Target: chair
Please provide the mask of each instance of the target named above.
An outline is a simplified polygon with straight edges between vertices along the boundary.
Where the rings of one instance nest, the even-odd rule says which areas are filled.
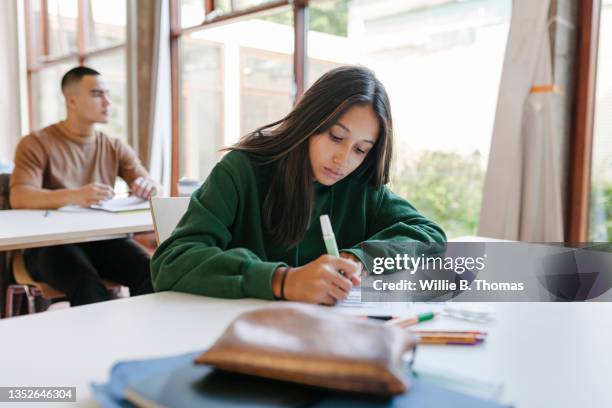
[[[36,313],[35,300],[39,296],[46,300],[51,300],[65,298],[65,293],[54,288],[45,283],[35,281],[30,275],[27,270],[23,258],[23,252],[20,250],[12,252],[12,266],[15,283],[8,286],[6,293],[6,317],[12,317],[14,314],[13,305],[15,295],[26,295],[28,314]],[[108,291],[115,296],[119,296],[122,286],[117,283],[102,279],[103,282]]]
[[[64,298],[65,294],[44,283],[34,281],[26,269],[23,259],[23,253],[20,249],[15,251],[5,252],[0,253],[0,282],[2,282],[0,289],[5,296],[4,302],[5,308],[4,312],[6,317],[12,317],[14,314],[14,302],[16,295],[25,295],[27,302],[28,315],[36,312],[36,299],[40,297],[45,300],[49,301],[55,299]],[[10,174],[0,174],[0,210],[5,210],[10,209],[9,192],[9,184]],[[105,280],[103,280],[104,285],[114,296],[118,296],[122,287],[120,284]],[[11,279],[11,268],[12,270],[12,278],[16,283],[8,283]]]
[[[10,268],[8,252],[4,251],[0,251],[0,317],[2,317],[5,312],[3,307],[5,303],[5,299],[4,298],[10,277]],[[10,173],[0,173],[0,210],[5,210],[10,209],[9,194]]]
[[[155,235],[158,246],[168,238],[169,238],[176,226],[186,211],[191,197],[151,197],[151,208],[153,220]]]

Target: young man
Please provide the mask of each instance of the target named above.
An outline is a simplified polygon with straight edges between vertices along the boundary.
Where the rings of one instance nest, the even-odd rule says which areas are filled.
[[[61,88],[65,98],[67,115],[65,120],[28,135],[21,140],[16,150],[15,167],[10,180],[10,200],[12,208],[32,208],[54,209],[71,204],[85,207],[113,197],[113,186],[117,176],[123,178],[129,185],[133,194],[145,199],[156,193],[157,188],[131,148],[119,139],[112,138],[94,129],[94,123],[107,123],[109,106],[108,91],[100,73],[90,68],[78,67],[67,72],[62,79]],[[131,296],[152,292],[149,268],[150,259],[145,250],[129,238],[29,249],[24,251],[25,266],[35,280],[47,283],[53,287],[66,293],[71,305],[79,305],[111,299],[100,278],[106,278],[129,287]]]

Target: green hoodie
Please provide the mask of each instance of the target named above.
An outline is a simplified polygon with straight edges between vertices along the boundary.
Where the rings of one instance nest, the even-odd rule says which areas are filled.
[[[253,297],[273,300],[272,277],[278,266],[301,266],[326,253],[319,221],[319,215],[329,214],[340,251],[347,251],[364,260],[361,244],[365,242],[399,242],[414,241],[443,243],[447,239],[441,228],[417,212],[414,207],[384,186],[377,191],[367,184],[362,177],[350,175],[329,187],[315,182],[315,202],[310,226],[300,244],[293,248],[285,248],[266,237],[262,220],[262,204],[271,182],[275,166],[255,164],[247,153],[232,150],[218,163],[202,186],[193,194],[187,211],[168,240],[163,242],[156,251],[151,262],[153,285],[156,291],[171,290],[216,297],[231,298]]]

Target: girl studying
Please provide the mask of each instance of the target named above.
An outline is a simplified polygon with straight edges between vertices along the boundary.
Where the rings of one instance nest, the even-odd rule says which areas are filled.
[[[291,112],[280,120],[257,129],[236,143],[215,167],[205,182],[192,196],[188,209],[170,238],[159,246],[151,262],[153,285],[156,291],[171,290],[216,297],[279,299],[331,305],[346,298],[353,286],[359,285],[365,259],[361,247],[363,243],[403,242],[444,243],[447,238],[440,227],[417,212],[414,207],[387,188],[392,156],[393,134],[390,104],[384,87],[371,71],[363,67],[345,66],[326,73],[309,88]],[[326,213],[329,217],[339,251],[339,256],[327,254],[319,218]]]

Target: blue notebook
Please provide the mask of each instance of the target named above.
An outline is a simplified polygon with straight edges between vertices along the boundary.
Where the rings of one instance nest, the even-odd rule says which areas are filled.
[[[302,385],[221,371],[210,367],[192,364],[199,352],[165,358],[117,363],[112,369],[110,381],[106,384],[92,385],[96,400],[104,407],[195,407],[199,406],[208,407],[306,407],[325,408],[330,407],[384,408],[437,407],[452,406],[458,408],[499,408],[503,406],[495,402],[463,394],[417,378],[411,378],[411,390],[403,395],[391,398],[381,398],[329,391]]]

